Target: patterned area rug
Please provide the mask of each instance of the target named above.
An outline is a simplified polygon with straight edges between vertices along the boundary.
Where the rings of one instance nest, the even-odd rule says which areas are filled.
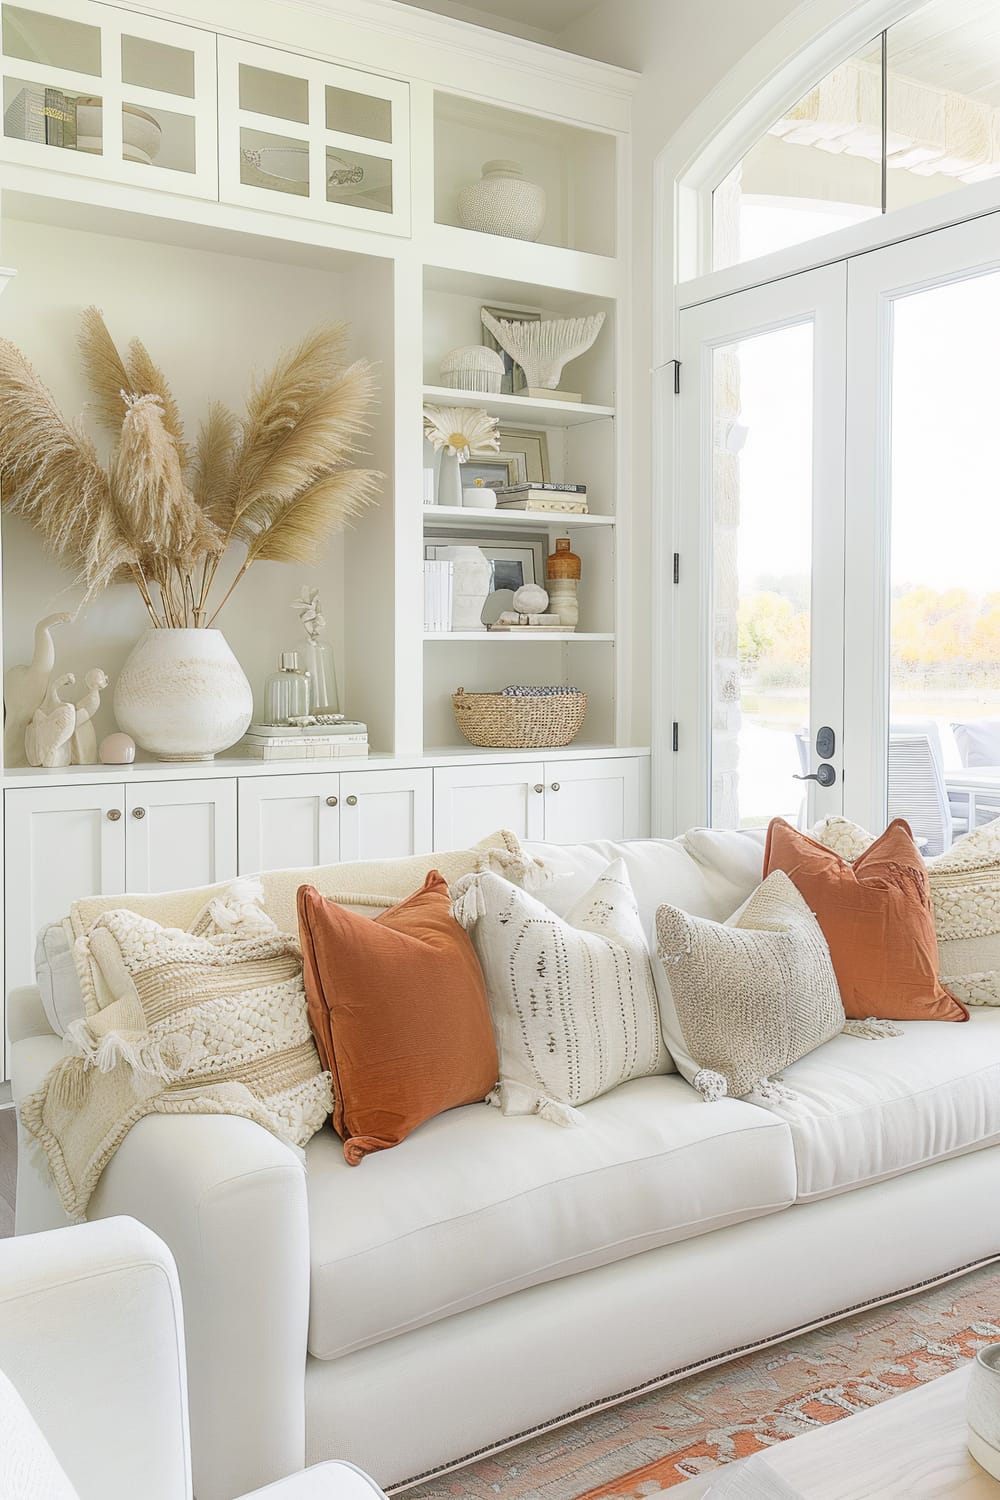
[[[1000,1341],[1000,1267],[990,1266],[900,1303],[872,1310],[635,1399],[407,1492],[407,1500],[647,1500],[694,1476],[872,1406],[954,1370],[985,1344]]]

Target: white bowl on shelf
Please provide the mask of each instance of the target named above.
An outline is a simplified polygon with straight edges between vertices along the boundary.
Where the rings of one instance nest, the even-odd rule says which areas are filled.
[[[122,107],[123,153],[125,160],[151,164],[159,152],[162,141],[162,129],[158,120],[152,114],[126,102]],[[77,130],[77,149],[92,154],[103,154],[103,103],[101,99],[83,97],[76,100]]]

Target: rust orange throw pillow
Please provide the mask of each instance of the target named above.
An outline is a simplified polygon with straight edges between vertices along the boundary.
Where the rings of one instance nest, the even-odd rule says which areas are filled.
[[[968,1009],[939,983],[938,950],[926,867],[905,821],[898,819],[852,864],[778,818],[769,825],[764,861],[764,877],[776,869],[787,873],[816,916],[828,944],[846,1015],[855,1019],[929,1020],[968,1021]]]
[[[439,872],[431,871],[419,892],[373,919],[352,913],[305,885],[298,890],[297,901],[305,986],[311,1025],[324,1068],[333,1073],[335,1128],[343,1140],[346,1161],[356,1166],[366,1154],[397,1145],[420,1124],[449,1108],[485,1099],[498,1080],[498,1058],[481,968],[468,933],[451,916],[448,885]]]

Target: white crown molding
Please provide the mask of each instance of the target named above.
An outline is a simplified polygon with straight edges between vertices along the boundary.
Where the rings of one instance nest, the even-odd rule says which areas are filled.
[[[152,15],[209,30],[222,30],[245,39],[273,46],[291,10],[350,28],[373,39],[390,38],[394,44],[411,42],[414,50],[409,76],[435,82],[443,67],[470,60],[492,67],[513,67],[541,82],[551,81],[630,101],[639,87],[640,75],[632,70],[571,53],[558,48],[388,0],[277,0],[216,0],[215,4],[197,0],[161,0],[161,4],[139,4],[129,7]],[[441,60],[441,66],[433,69],[421,52]],[[289,43],[289,50],[302,51],[299,43]],[[312,51],[328,55],[315,42]],[[268,11],[278,24],[267,24]]]

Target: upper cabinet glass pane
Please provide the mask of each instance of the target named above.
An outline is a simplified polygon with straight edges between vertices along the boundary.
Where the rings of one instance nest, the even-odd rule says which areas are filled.
[[[128,85],[146,88],[187,98],[195,98],[195,61],[193,52],[137,36],[123,35],[121,41],[122,82]]]
[[[97,27],[28,9],[4,4],[0,9],[2,13],[2,43],[5,56],[97,77],[102,74],[101,32]]]
[[[304,124],[309,122],[309,88],[307,79],[240,63],[239,70],[239,104],[242,109],[284,120]]]
[[[995,0],[934,0],[887,31],[888,91],[887,208],[892,209],[947,193],[968,184],[1000,175],[1000,7]]]
[[[882,207],[882,91],[881,44],[879,40],[846,61],[787,112],[747,154],[713,194],[713,255],[715,268],[732,265],[819,237],[833,230],[879,215]]]
[[[341,88],[327,85],[325,91],[326,125],[327,129],[357,136],[365,139],[392,143],[392,109],[390,100],[370,95],[366,95]]]

